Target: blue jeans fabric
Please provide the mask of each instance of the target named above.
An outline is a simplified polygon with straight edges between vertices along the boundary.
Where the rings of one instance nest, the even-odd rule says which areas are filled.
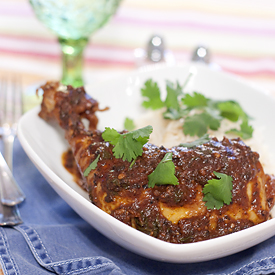
[[[39,235],[36,230],[28,226],[25,225],[15,226],[15,229],[22,233],[30,250],[39,265],[45,269],[34,271],[38,273],[31,273],[34,274],[48,274],[47,270],[53,272],[57,274],[104,274],[121,275],[123,274],[119,268],[111,261],[103,257],[87,257],[77,258],[54,262]],[[1,263],[5,274],[13,275],[14,274],[31,274],[29,270],[26,265],[20,264],[20,261],[16,261],[11,254],[8,244],[7,237],[3,229],[1,228],[0,236],[1,256]],[[21,269],[23,273],[19,273]],[[19,245],[20,249],[23,248]]]
[[[116,275],[127,274],[132,275],[155,274],[181,274],[191,275],[219,274],[246,275],[270,274],[275,271],[275,237],[242,252],[216,260],[201,263],[187,264],[176,264],[160,262],[144,258],[126,250],[104,236],[87,223],[74,212],[65,201],[60,198],[45,180],[27,157],[17,140],[15,146],[14,173],[17,180],[27,197],[26,201],[19,205],[20,211],[24,224],[14,227],[0,227],[0,261],[5,275],[28,275],[65,274],[69,275],[78,274],[109,274]]]

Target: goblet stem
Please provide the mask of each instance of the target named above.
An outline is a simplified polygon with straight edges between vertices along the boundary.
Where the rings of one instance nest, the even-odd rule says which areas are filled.
[[[76,40],[72,39],[67,39],[59,37],[58,40],[61,46],[62,54],[62,77],[61,82],[66,85],[71,85],[75,87],[83,86],[84,82],[82,77],[83,63],[83,52],[88,42],[88,38],[81,38]]]

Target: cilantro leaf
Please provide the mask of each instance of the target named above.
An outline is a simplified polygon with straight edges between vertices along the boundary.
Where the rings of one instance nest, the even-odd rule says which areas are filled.
[[[135,129],[135,125],[133,120],[127,117],[126,116],[124,123],[124,129],[125,129],[129,131],[131,131]]]
[[[166,154],[159,164],[157,166],[155,170],[149,175],[148,176],[148,187],[152,187],[153,188],[156,184],[158,185],[167,184],[178,185],[179,183],[177,178],[175,175],[175,166],[173,162],[172,161],[172,153],[170,152],[171,153],[166,153]]]
[[[142,155],[143,149],[143,144],[134,139],[133,138],[131,135],[126,135],[124,136],[120,136],[120,137],[117,143],[113,149],[114,156],[117,158],[121,158],[130,162],[130,161],[135,159],[139,156]]]
[[[220,126],[220,119],[214,116],[207,112],[205,114],[205,121],[210,129],[213,130],[218,130],[218,129]]]
[[[180,108],[178,97],[181,95],[182,95],[182,89],[178,82],[177,82],[175,86],[172,82],[168,81],[166,83],[166,87],[167,95],[164,103],[167,108],[170,108],[175,110],[179,110]]]
[[[154,81],[151,79],[150,79],[146,81],[143,88],[141,89],[141,93],[143,97],[147,97],[147,101],[143,101],[142,106],[146,108],[150,108],[154,110],[162,108],[164,105],[163,101],[161,99],[160,90],[156,82],[152,82]]]
[[[91,171],[95,169],[97,165],[100,155],[98,155],[94,161],[86,168],[83,174],[84,177],[87,177]]]
[[[200,137],[206,133],[208,129],[203,118],[203,115],[201,114],[194,114],[196,115],[186,117],[184,123],[183,127],[183,131],[185,135],[196,136]]]
[[[186,106],[194,108],[195,107],[202,107],[207,106],[209,99],[208,99],[203,95],[200,93],[194,92],[193,95],[187,94],[185,96],[182,100],[182,101]]]
[[[218,179],[214,179],[208,180],[208,182],[204,187],[202,193],[203,191],[204,196],[203,201],[206,201],[205,206],[206,204],[207,209],[214,209],[214,208],[218,210],[225,204],[229,205],[232,199],[232,192],[233,186],[232,181],[233,181],[232,177],[225,174],[216,172],[215,171],[213,172]]]
[[[220,120],[214,117],[210,114],[207,112],[203,112],[199,114],[195,114],[191,116],[187,116],[185,119],[183,126],[183,131],[185,135],[196,136],[200,137],[207,133],[207,131],[209,128],[213,130],[217,130],[219,128],[220,124]]]
[[[129,132],[126,134],[123,135],[133,135],[133,139],[135,139],[144,145],[144,144],[148,142],[150,134],[152,133],[153,129],[153,127],[149,125],[139,129]]]
[[[115,129],[107,127],[105,127],[105,131],[102,134],[102,138],[106,141],[110,142],[112,145],[116,145],[120,137],[120,135]]]
[[[230,100],[222,102],[221,102],[217,104],[218,109],[221,111],[221,116],[228,119],[229,120],[234,122],[238,121],[239,118],[245,116],[245,114],[243,110],[240,105],[235,101]]]
[[[189,148],[195,147],[203,144],[209,141],[210,139],[208,134],[205,134],[198,139],[192,142],[184,143],[179,144],[179,146]]]
[[[250,125],[249,125],[247,120],[244,120],[240,126],[240,130],[236,129],[235,128],[228,131],[225,133],[232,133],[237,135],[244,139],[248,139],[252,137],[253,131],[253,127]]]
[[[130,162],[130,161],[134,160],[139,156],[141,156],[143,152],[143,146],[149,139],[149,137],[153,130],[152,126],[147,126],[142,128],[122,134],[118,133],[115,129],[108,128],[107,126],[102,134],[102,138],[106,141],[111,143],[114,147],[112,151],[116,158],[121,158]]]

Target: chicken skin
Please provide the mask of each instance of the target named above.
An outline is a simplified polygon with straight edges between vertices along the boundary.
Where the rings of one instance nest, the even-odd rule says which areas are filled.
[[[64,129],[66,138],[70,146],[76,164],[82,177],[83,186],[88,193],[93,204],[122,222],[153,237],[172,243],[187,243],[201,241],[225,235],[247,228],[270,219],[270,211],[274,204],[275,186],[275,180],[273,176],[265,174],[259,159],[258,153],[254,152],[239,139],[224,139],[219,141],[214,137],[203,144],[189,148],[180,146],[166,148],[147,143],[143,147],[143,153],[133,163],[114,156],[113,145],[103,139],[101,131],[97,129],[97,120],[96,112],[103,111],[99,109],[98,102],[87,95],[83,87],[75,89],[70,86],[63,86],[56,82],[48,82],[40,88],[44,91],[39,117],[47,121],[54,120]],[[205,205],[203,189],[209,180],[217,178],[214,172],[226,174],[232,178],[232,199],[229,205],[225,204],[219,209],[210,209]],[[167,152],[172,154],[172,160],[175,167],[175,175],[178,181],[178,185],[164,184],[158,184],[153,187],[148,187],[148,177],[156,168]],[[97,158],[97,165],[89,174],[84,176],[84,172]],[[89,120],[89,127],[84,126],[83,119]]]

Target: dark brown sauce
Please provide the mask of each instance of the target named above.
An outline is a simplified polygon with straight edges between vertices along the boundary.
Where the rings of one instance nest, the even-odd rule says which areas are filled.
[[[74,182],[75,182],[85,191],[86,191],[85,184],[80,173],[77,165],[74,158],[72,150],[70,148],[62,154],[62,164],[64,167],[73,177]]]
[[[117,219],[147,234],[162,240],[174,243],[185,243],[201,241],[229,234],[252,226],[255,224],[246,217],[241,217],[235,220],[225,213],[228,211],[234,211],[229,206],[225,205],[221,210],[207,210],[204,214],[179,220],[175,225],[162,215],[158,204],[162,202],[171,207],[176,207],[191,203],[195,199],[197,184],[203,184],[205,176],[211,178],[211,171],[221,169],[223,162],[231,156],[228,150],[234,148],[239,153],[233,155],[230,169],[225,172],[231,174],[235,181],[235,187],[233,191],[233,199],[237,207],[242,210],[249,209],[250,206],[246,197],[246,182],[250,181],[254,182],[252,190],[255,202],[260,199],[258,190],[254,190],[257,186],[255,175],[258,173],[258,154],[251,152],[248,148],[244,150],[237,150],[244,145],[240,141],[235,141],[231,145],[228,140],[223,140],[223,146],[218,142],[219,156],[216,152],[215,141],[199,148],[178,152],[185,155],[186,163],[181,163],[182,158],[175,159],[176,167],[184,169],[177,175],[181,181],[186,183],[178,186],[156,186],[151,189],[142,184],[148,173],[148,167],[152,166],[152,161],[156,161],[157,157],[152,157],[150,151],[151,146],[144,148],[145,155],[136,161],[137,168],[128,169],[127,165],[120,160],[114,159],[110,160],[110,154],[106,154],[105,150],[112,150],[108,147],[102,152],[101,167],[94,176],[94,182],[102,182],[102,193],[95,193],[95,196],[91,196],[93,189],[89,192],[92,203],[97,204],[96,196],[102,197],[106,191],[105,201],[110,202],[119,194],[124,198],[131,198],[135,196],[136,200],[134,204],[124,204],[113,210],[110,214]],[[75,182],[85,190],[86,189],[71,149],[62,154],[62,162],[67,171],[71,173]],[[260,208],[259,202],[253,207],[258,209],[258,214],[263,216],[263,220],[268,219],[268,212]],[[210,231],[210,222],[211,216],[216,217],[216,228]],[[208,151],[216,156],[204,159]],[[274,184],[267,190],[274,195]],[[242,165],[237,166],[244,158],[247,162]],[[139,163],[146,160],[150,163],[148,165]],[[240,179],[241,175],[246,175],[246,180]],[[113,165],[111,169],[107,162]],[[247,172],[254,171],[251,175]],[[146,191],[146,196],[141,195]],[[220,150],[225,147],[227,150]],[[106,160],[106,165],[102,164]],[[240,187],[242,182],[243,189]],[[161,149],[159,154],[163,153]],[[268,195],[267,202],[270,199]]]

